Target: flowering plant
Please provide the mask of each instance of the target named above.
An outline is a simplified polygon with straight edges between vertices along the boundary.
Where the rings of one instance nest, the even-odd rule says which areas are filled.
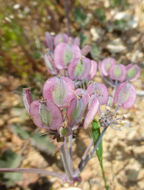
[[[45,170],[20,168],[14,169],[10,169],[4,168],[0,169],[1,172],[23,172],[42,173],[47,175],[56,176],[64,182],[67,182],[72,185],[81,181],[80,174],[88,162],[96,151],[101,167],[105,183],[105,188],[108,189],[107,183],[105,178],[102,161],[102,138],[109,126],[115,129],[119,129],[122,125],[126,126],[130,125],[124,121],[124,117],[118,117],[118,112],[119,108],[128,109],[132,107],[136,98],[136,91],[134,87],[130,82],[136,80],[140,73],[140,70],[138,66],[134,64],[125,65],[116,63],[115,59],[110,57],[98,62],[97,62],[86,57],[91,50],[91,46],[87,45],[80,49],[80,42],[79,38],[72,38],[65,34],[59,34],[54,37],[47,32],[45,38],[46,53],[43,56],[48,71],[52,76],[43,84],[42,97],[40,100],[33,100],[29,87],[23,90],[23,100],[26,109],[36,126],[40,129],[44,129],[51,135],[52,139],[56,141],[59,152],[60,151],[65,173],[61,174]],[[79,128],[83,128],[83,130],[90,128],[92,132],[93,138],[84,153],[77,169],[73,169],[73,156],[72,145],[74,131],[76,133]],[[95,82],[94,77],[99,72],[101,77],[107,83]],[[113,89],[111,94],[105,84],[111,85]],[[98,119],[95,118],[97,114]],[[102,108],[105,108],[104,112]]]

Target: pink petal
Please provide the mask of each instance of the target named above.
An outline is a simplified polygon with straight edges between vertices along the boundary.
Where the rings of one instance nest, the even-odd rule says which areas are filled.
[[[95,61],[91,60],[91,67],[90,72],[88,76],[89,81],[90,80],[93,79],[96,73],[97,69],[97,63]]]
[[[32,102],[30,106],[30,115],[35,125],[40,128],[43,128],[44,126],[40,118],[39,113],[39,100],[36,100]]]
[[[83,117],[82,117],[86,109],[89,99],[89,95],[85,93],[86,94],[83,94],[81,98],[79,98],[75,96],[70,103],[70,104],[67,110],[67,114],[68,122],[70,126],[73,126],[77,124],[81,121]]]
[[[60,69],[64,69],[67,68],[70,63],[71,62],[76,59],[79,59],[81,57],[81,53],[79,47],[75,45],[71,45],[64,43],[60,43],[60,44],[56,46],[54,53],[54,60],[56,68],[62,70]]]
[[[102,83],[93,83],[95,84],[90,84],[88,87],[87,91],[90,96],[94,94],[96,94],[97,97],[101,105],[107,104],[108,98],[108,90],[106,86]]]
[[[99,69],[100,69],[100,73],[105,76],[108,76],[110,68],[114,65],[116,64],[116,60],[114,58],[108,57],[110,58],[105,58],[104,60],[99,63],[100,64]]]
[[[49,48],[52,53],[53,51],[54,46],[53,37],[49,34],[51,33],[47,32],[45,34],[45,38],[44,42],[46,47]]]
[[[23,91],[23,101],[26,109],[29,114],[30,109],[30,105],[32,101],[32,96],[30,90],[30,88],[24,88]]]
[[[133,81],[135,80],[139,77],[140,73],[140,68],[135,64],[128,64],[126,67],[126,72],[127,70],[126,76],[126,80]]]
[[[55,47],[59,44],[63,42],[67,43],[69,40],[69,38],[67,34],[63,33],[61,34],[57,34],[54,39],[54,43]]]
[[[125,80],[126,76],[126,69],[124,65],[120,64],[116,64],[114,65],[113,65],[109,71],[109,75],[111,79],[121,81],[119,82],[123,82]]]
[[[57,106],[61,107],[62,106],[67,106],[73,97],[74,95],[74,85],[72,80],[66,77],[62,77],[58,78],[59,77],[55,77],[48,79],[45,83],[43,87],[43,97],[49,101],[50,101],[54,102]]]
[[[123,107],[125,109],[131,108],[133,105],[135,101],[136,97],[136,92],[135,88],[131,84],[127,82],[124,82],[122,83],[117,87],[114,98],[114,102],[118,104],[118,105]]]
[[[81,51],[81,53],[84,57],[85,56],[91,51],[91,46],[89,45],[87,45],[83,47]]]
[[[85,57],[81,57],[83,58],[72,61],[68,68],[68,73],[70,78],[74,80],[82,80],[87,79],[90,72],[91,66],[90,59],[89,59]]]
[[[54,65],[54,63],[53,54],[49,52],[45,54],[44,57],[45,64],[47,68],[48,72],[54,75],[58,74],[57,73],[57,71]]]
[[[42,103],[38,100],[35,101],[33,101],[30,106],[30,114],[34,123],[37,127],[50,129],[55,130],[59,129],[62,125],[63,120],[62,117],[61,113],[59,109],[56,105],[49,101],[46,101],[46,103],[45,108],[48,113],[50,118],[49,123],[49,125],[46,125],[46,123],[43,123],[44,119],[42,119],[42,117],[41,113],[45,113],[40,111],[40,109],[44,107],[41,106]]]
[[[90,125],[94,118],[98,110],[99,106],[99,100],[98,100],[96,95],[92,95],[90,98],[89,106],[88,107],[88,111],[85,118],[84,123],[84,127],[85,129]]]

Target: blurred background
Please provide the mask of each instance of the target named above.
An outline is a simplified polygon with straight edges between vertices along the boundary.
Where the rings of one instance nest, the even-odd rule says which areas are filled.
[[[136,104],[128,111],[121,111],[121,114],[127,113],[127,118],[131,123],[131,127],[118,132],[110,128],[104,138],[104,151],[103,155],[105,172],[111,190],[144,190],[144,98],[144,0],[43,0],[0,0],[0,116],[0,167],[23,167],[46,168],[50,170],[62,171],[63,167],[58,153],[54,144],[45,136],[41,136],[35,132],[35,127],[26,112],[21,97],[22,87],[31,87],[35,98],[41,96],[41,91],[42,85],[49,75],[46,70],[42,56],[45,51],[44,43],[45,32],[49,32],[54,35],[60,33],[67,32],[67,25],[69,21],[69,27],[70,35],[74,37],[79,36],[81,41],[81,46],[88,44],[92,45],[90,57],[98,61],[106,57],[111,56],[115,58],[119,63],[127,64],[132,62],[138,64],[141,68],[141,75],[139,79],[132,84],[143,93],[137,96]],[[63,185],[60,181],[53,177],[45,177],[34,174],[0,174],[0,190],[58,190]],[[82,179],[80,186],[83,190],[97,190],[104,189],[103,180],[96,156],[94,156],[89,163],[81,175]],[[86,146],[89,142],[90,135],[86,132],[80,129],[79,136],[75,141],[74,153],[75,165],[77,165]],[[96,76],[96,80],[99,80],[99,76]],[[27,147],[23,146],[27,141]]]

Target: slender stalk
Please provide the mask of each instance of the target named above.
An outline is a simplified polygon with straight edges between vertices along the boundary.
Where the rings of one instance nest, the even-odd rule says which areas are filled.
[[[47,175],[60,178],[60,179],[64,179],[65,177],[65,175],[63,174],[58,173],[49,171],[42,169],[28,168],[0,168],[0,173],[7,172],[11,172],[26,173],[31,173],[40,174]]]
[[[86,165],[93,155],[98,148],[103,136],[104,136],[105,133],[107,128],[109,127],[105,127],[102,132],[98,139],[98,140],[93,149],[90,153],[91,154],[87,155],[87,156],[84,160],[83,157],[79,164],[78,168],[75,173],[76,176],[80,174],[80,172],[84,169]]]
[[[84,160],[85,160],[87,156],[89,151],[93,144],[93,139],[91,139],[91,140],[83,155],[82,158]]]
[[[69,141],[69,160],[70,170],[73,174],[73,170],[72,157],[72,135],[71,135],[68,137]]]
[[[61,155],[63,163],[64,168],[67,175],[70,181],[71,179],[72,181],[72,172],[70,168],[70,166],[69,159],[70,161],[69,156],[67,149],[66,140],[65,138],[64,143],[61,148],[60,151],[61,151]]]

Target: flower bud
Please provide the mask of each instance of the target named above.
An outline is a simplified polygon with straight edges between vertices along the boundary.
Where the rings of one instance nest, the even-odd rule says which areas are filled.
[[[45,64],[47,68],[48,72],[54,75],[58,74],[57,73],[57,71],[54,65],[54,63],[53,54],[49,52],[45,54],[44,57]]]
[[[70,45],[65,43],[60,43],[60,44],[56,46],[54,53],[54,60],[56,68],[60,70],[67,68],[68,66],[73,60],[78,59],[81,57],[81,52],[78,46],[74,45]]]
[[[108,57],[110,58],[105,58],[104,60],[99,63],[99,69],[102,76],[108,76],[109,75],[109,71],[111,67],[112,67],[116,64],[116,60],[113,58]]]
[[[92,95],[90,98],[90,100],[88,106],[88,111],[85,118],[84,123],[84,127],[85,129],[90,125],[94,118],[98,110],[100,104],[99,103],[98,99],[96,95]]]
[[[70,104],[67,110],[67,114],[68,122],[69,126],[73,126],[82,120],[82,117],[86,109],[89,99],[89,95],[85,93],[80,97],[75,96],[70,103]]]
[[[32,102],[32,96],[30,90],[30,88],[24,88],[23,91],[23,101],[26,109],[29,114],[30,109],[30,105]]]
[[[54,46],[54,41],[53,43],[54,38],[51,36],[49,32],[46,32],[45,34],[45,38],[44,42],[46,47],[50,49],[51,52],[53,52]]]
[[[133,81],[137,79],[139,77],[140,73],[140,69],[137,65],[133,64],[128,64],[126,67],[126,72],[127,70],[126,76],[126,80]]]
[[[66,43],[69,41],[69,38],[67,34],[63,33],[59,34],[57,34],[54,39],[54,43],[55,47],[59,44],[63,42]]]
[[[136,97],[136,92],[135,88],[131,84],[127,82],[124,82],[122,83],[117,87],[114,98],[114,102],[119,106],[121,106],[125,109],[131,108],[133,105],[135,101]]]
[[[98,99],[100,104],[102,105],[107,104],[108,98],[108,90],[106,86],[102,83],[93,83],[95,84],[90,84],[88,87],[87,91],[90,96],[94,94],[96,94],[96,95]]]
[[[61,78],[55,77],[51,77],[53,78],[48,79],[45,83],[43,87],[43,97],[49,101],[51,101],[55,104],[60,107],[62,106],[66,107],[70,104],[69,103],[74,96],[74,85],[72,80],[66,77],[59,77]]]
[[[120,64],[116,64],[112,66],[109,72],[109,75],[111,79],[121,81],[119,82],[123,82],[125,80],[126,76],[126,69],[124,65]]]
[[[74,80],[85,80],[87,79],[90,72],[91,66],[91,64],[90,59],[86,58],[87,57],[83,57],[80,59],[76,59],[73,61],[71,63],[68,68],[68,73],[70,78]]]
[[[93,79],[97,71],[97,63],[95,61],[91,60],[91,66],[90,71],[88,75],[88,79],[90,80]]]
[[[35,100],[37,101],[33,101],[30,106],[30,116],[31,116],[34,123],[37,127],[49,129],[55,130],[59,129],[62,125],[63,120],[62,117],[61,113],[59,109],[56,105],[49,101],[43,101]]]

